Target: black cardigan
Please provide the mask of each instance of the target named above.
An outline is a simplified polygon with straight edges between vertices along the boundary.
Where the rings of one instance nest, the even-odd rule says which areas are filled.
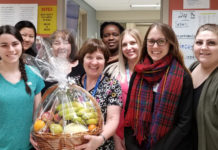
[[[192,120],[193,112],[192,114],[193,102],[193,85],[191,75],[186,72],[184,72],[183,84],[182,91],[179,104],[175,115],[175,121],[173,128],[160,140],[156,143],[155,143],[151,149],[152,150],[191,150],[192,148],[192,139],[191,132]],[[125,137],[125,141],[127,150],[145,150],[145,142],[141,145],[139,146],[135,136],[133,136],[133,131],[131,127],[125,127],[124,133]],[[136,72],[135,74],[134,72],[131,78],[127,97],[125,109],[125,116],[128,109],[128,107],[130,99],[130,90],[131,92],[133,82],[136,76]]]

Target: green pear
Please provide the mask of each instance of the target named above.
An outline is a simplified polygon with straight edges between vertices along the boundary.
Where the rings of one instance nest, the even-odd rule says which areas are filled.
[[[71,113],[68,113],[64,115],[63,114],[63,119],[66,120],[73,120],[74,117],[78,117],[77,116],[75,112]]]
[[[97,125],[98,121],[98,119],[90,119],[86,120],[86,122],[88,125],[92,124]]]
[[[53,124],[50,124],[49,128],[51,132],[51,133],[55,134],[59,134],[63,132],[63,127],[59,124],[51,123]]]
[[[72,101],[71,104],[73,107],[82,107],[84,106],[80,103],[76,101]]]
[[[84,120],[80,117],[74,117],[73,120],[74,123],[85,125],[86,124]]]
[[[82,118],[86,120],[89,119],[95,119],[96,117],[95,113],[93,112],[87,112],[89,113],[84,113],[82,116]]]
[[[62,116],[66,114],[73,113],[75,112],[75,109],[72,107],[68,107],[70,108],[66,108],[58,112],[59,115]]]
[[[86,109],[85,108],[81,108],[78,112],[77,110],[77,115],[80,116],[82,116],[85,112],[86,114]]]

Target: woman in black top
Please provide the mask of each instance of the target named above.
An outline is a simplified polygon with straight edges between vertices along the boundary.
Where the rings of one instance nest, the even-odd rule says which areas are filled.
[[[217,96],[218,90],[218,58],[217,60],[218,54],[218,24],[204,24],[198,28],[197,32],[196,32],[194,45],[193,47],[195,56],[198,60],[192,64],[190,68],[193,80],[194,90],[194,124],[193,128],[194,138],[194,150],[218,150],[218,119],[217,121],[218,115],[218,94]]]
[[[52,47],[52,51],[53,57],[48,61],[54,61],[56,66],[54,67],[58,67],[58,65],[61,67],[62,73],[66,74],[66,77],[74,77],[82,75],[85,72],[83,68],[82,64],[80,64],[76,57],[77,53],[77,47],[72,33],[66,30],[58,30],[54,32],[50,37]],[[42,93],[44,93],[46,89],[58,82],[55,82],[45,81],[45,87],[42,91]]]
[[[174,32],[170,26],[162,23],[154,23],[149,28],[145,36],[143,46],[139,60],[134,69],[135,71],[132,76],[130,81],[127,99],[125,109],[125,127],[124,131],[126,148],[128,150],[192,150],[192,142],[187,138],[190,134],[191,131],[193,94],[192,90],[193,90],[192,80],[188,70],[185,66],[181,52],[179,49],[178,41]]]
[[[37,32],[36,34],[36,29],[34,25],[34,24],[29,21],[23,20],[25,21],[21,21],[17,23],[16,23],[15,27],[20,33],[23,39],[23,40],[22,44],[24,49],[24,53],[28,54],[34,57],[37,55],[37,51],[35,42],[36,40]]]

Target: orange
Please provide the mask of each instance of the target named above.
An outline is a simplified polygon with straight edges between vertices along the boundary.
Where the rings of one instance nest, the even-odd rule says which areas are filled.
[[[37,132],[43,128],[45,127],[45,122],[39,119],[37,119],[34,124],[34,131]]]
[[[93,124],[90,124],[88,127],[89,131],[90,131],[94,130],[97,126]]]

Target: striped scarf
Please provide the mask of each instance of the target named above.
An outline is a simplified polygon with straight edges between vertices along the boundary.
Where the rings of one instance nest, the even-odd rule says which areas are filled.
[[[134,133],[140,145],[145,140],[147,149],[148,149],[162,137],[173,127],[174,120],[174,116],[179,102],[180,95],[182,90],[184,69],[171,55],[167,55],[167,56],[160,60],[152,64],[147,56],[142,64],[138,64],[134,67],[137,74],[133,83],[130,96],[130,101],[127,113],[125,119],[125,126],[130,126],[134,129]],[[159,82],[159,85],[154,98],[153,86]]]

